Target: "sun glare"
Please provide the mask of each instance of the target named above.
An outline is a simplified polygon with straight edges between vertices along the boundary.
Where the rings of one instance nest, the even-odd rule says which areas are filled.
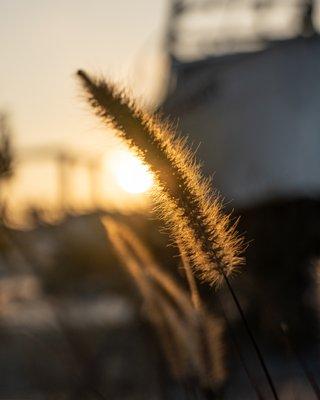
[[[147,191],[152,187],[153,183],[153,175],[143,163],[133,154],[128,151],[121,150],[116,152],[110,159],[110,166],[113,174],[117,182],[122,189],[131,194],[139,194],[143,193]]]

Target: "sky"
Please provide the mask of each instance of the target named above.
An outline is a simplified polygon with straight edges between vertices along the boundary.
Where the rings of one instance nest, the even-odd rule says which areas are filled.
[[[66,143],[79,146],[81,141],[88,145],[88,133],[93,127],[94,122],[89,120],[74,77],[75,71],[80,68],[108,76],[133,86],[138,95],[146,98],[150,98],[150,92],[156,85],[153,75],[156,61],[160,56],[161,39],[164,31],[167,6],[166,0],[89,0],[0,0],[0,50],[1,54],[0,73],[0,110],[9,111],[14,129],[17,143],[24,146],[33,144]]]
[[[100,123],[91,113],[80,92],[80,88],[75,77],[75,72],[80,68],[93,73],[102,74],[132,89],[132,92],[147,104],[154,101],[164,76],[162,66],[164,66],[163,40],[169,0],[54,0],[0,0],[0,111],[8,112],[14,136],[14,142],[21,155],[29,148],[51,148],[56,147],[81,151],[87,154],[98,154],[111,152],[115,142],[111,133],[101,127]],[[23,201],[27,204],[39,203],[46,204],[53,201],[57,191],[56,182],[57,172],[52,164],[45,162],[40,163],[31,159],[27,162],[18,164],[14,183],[10,187],[10,192],[7,196],[14,204],[19,204]],[[74,180],[78,187],[76,196],[81,197],[81,187],[86,185],[77,174]]]

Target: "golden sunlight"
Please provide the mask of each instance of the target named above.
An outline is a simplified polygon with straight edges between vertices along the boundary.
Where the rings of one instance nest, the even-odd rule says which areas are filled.
[[[122,189],[131,194],[139,194],[143,193],[147,191],[152,187],[153,183],[153,175],[148,169],[139,159],[139,158],[127,150],[120,150],[116,152],[109,158],[108,163],[113,174],[117,182]]]

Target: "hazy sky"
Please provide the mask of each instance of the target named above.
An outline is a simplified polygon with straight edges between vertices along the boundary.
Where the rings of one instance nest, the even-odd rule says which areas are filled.
[[[16,135],[16,142],[24,146],[39,143],[43,144],[61,142],[79,145],[91,143],[92,133],[96,127],[96,121],[88,116],[87,110],[80,98],[78,89],[73,74],[79,67],[133,83],[140,94],[147,92],[150,86],[155,86],[157,77],[153,73],[163,34],[168,3],[166,0],[34,0],[0,0],[0,109],[9,110]]]
[[[114,78],[130,85],[136,94],[144,98],[152,98],[152,89],[156,88],[161,76],[159,69],[164,59],[161,48],[167,14],[168,0],[0,0],[0,109],[9,113],[14,133],[14,141],[20,152],[28,147],[53,147],[76,148],[86,155],[101,153],[105,154],[105,158],[114,151],[114,140],[112,134],[107,135],[82,98],[74,74],[80,68]],[[9,208],[17,209],[31,204],[46,208],[57,202],[59,191],[57,184],[57,171],[52,159],[40,163],[32,157],[26,162],[21,162],[16,164],[14,181],[9,184],[9,193],[4,190],[0,194]],[[88,199],[88,180],[86,171],[78,171],[73,168],[72,179],[68,185],[70,196],[75,195],[78,203],[83,198]],[[117,193],[114,178],[106,171],[100,190],[110,194]],[[18,215],[17,211],[11,215]]]

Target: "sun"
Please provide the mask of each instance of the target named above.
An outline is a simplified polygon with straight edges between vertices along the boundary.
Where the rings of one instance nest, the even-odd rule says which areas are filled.
[[[125,191],[131,194],[141,194],[146,192],[151,189],[154,182],[153,175],[144,164],[140,161],[138,157],[133,154],[129,151],[123,150],[117,150],[110,158],[109,163],[112,172],[119,186]]]

